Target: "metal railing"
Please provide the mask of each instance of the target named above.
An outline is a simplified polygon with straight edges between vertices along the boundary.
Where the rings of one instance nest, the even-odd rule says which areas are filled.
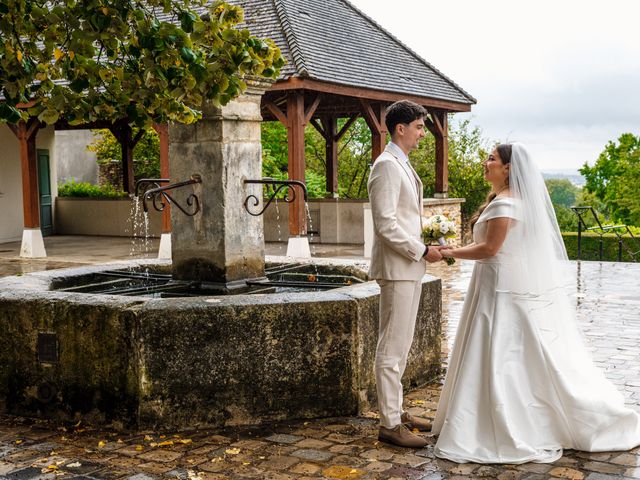
[[[605,234],[612,233],[617,237],[618,246],[617,251],[617,261],[622,262],[623,249],[633,262],[637,262],[640,251],[640,243],[638,238],[634,236],[628,225],[623,224],[619,225],[603,225],[600,220],[596,211],[592,206],[573,206],[571,208],[578,217],[579,221],[578,226],[578,241],[577,258],[579,261],[582,257],[582,233],[587,232],[594,233],[598,235],[599,248],[598,255],[600,261],[602,261],[604,252],[604,238]],[[594,222],[587,222],[587,218],[592,218]],[[629,247],[629,243],[633,243],[633,247]]]

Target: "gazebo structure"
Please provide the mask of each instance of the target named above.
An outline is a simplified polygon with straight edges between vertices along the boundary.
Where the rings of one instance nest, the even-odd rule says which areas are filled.
[[[264,96],[262,102],[262,114],[265,121],[279,120],[288,130],[288,173],[290,179],[305,181],[305,156],[304,131],[307,124],[313,125],[326,140],[326,190],[335,196],[338,189],[338,141],[356,119],[361,116],[370,128],[372,136],[372,161],[384,150],[387,139],[384,113],[387,106],[396,100],[409,99],[425,107],[430,114],[425,124],[436,139],[436,197],[446,198],[448,189],[448,114],[469,111],[476,100],[461,88],[346,0],[234,0],[245,10],[245,25],[256,37],[273,39],[287,60],[278,80]],[[289,207],[290,248],[293,238],[307,238],[306,214],[302,198],[298,197]],[[347,122],[338,130],[338,118],[348,118]]]
[[[346,0],[230,0],[244,9],[245,17],[243,25],[257,37],[274,39],[287,61],[278,79],[262,98],[261,110],[264,121],[281,121],[288,131],[288,173],[290,179],[305,181],[305,158],[304,129],[311,123],[326,140],[326,190],[337,197],[338,183],[338,142],[357,118],[362,117],[370,128],[372,135],[372,160],[381,153],[386,143],[385,108],[394,101],[408,99],[424,106],[428,110],[427,127],[436,139],[436,197],[446,198],[448,189],[448,147],[447,128],[448,114],[469,111],[476,100],[457,85]],[[22,256],[46,256],[41,233],[41,209],[38,182],[36,135],[42,126],[36,119],[10,127],[19,140],[24,224]],[[55,125],[56,129],[109,128],[122,145],[124,186],[127,192],[133,192],[133,149],[139,138],[132,135],[131,127],[123,119],[115,124],[69,125],[62,120]],[[289,254],[308,256],[307,219],[302,196],[289,205]],[[167,125],[157,125],[161,140],[161,175],[167,178],[169,170]],[[161,251],[159,256],[170,256],[170,220],[168,208],[163,213]],[[347,119],[339,130],[337,121],[341,118]]]

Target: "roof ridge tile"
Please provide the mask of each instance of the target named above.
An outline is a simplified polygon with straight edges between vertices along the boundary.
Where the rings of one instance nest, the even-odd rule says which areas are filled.
[[[288,17],[286,7],[282,4],[282,0],[272,0],[274,4],[278,17],[280,21],[285,38],[289,46],[295,68],[298,74],[303,77],[310,77],[309,72],[296,35]]]

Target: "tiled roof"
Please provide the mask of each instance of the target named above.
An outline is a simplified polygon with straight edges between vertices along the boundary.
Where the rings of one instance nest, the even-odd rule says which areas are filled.
[[[345,0],[229,0],[234,4],[241,6],[245,13],[245,26],[254,36],[271,38],[280,48],[288,63],[282,68],[279,80],[285,80],[291,77],[300,77],[338,84],[470,104],[477,103],[474,98],[362,12]]]

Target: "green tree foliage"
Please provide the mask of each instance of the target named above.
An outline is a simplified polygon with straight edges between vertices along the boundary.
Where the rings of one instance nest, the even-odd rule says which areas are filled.
[[[546,179],[545,182],[551,200],[554,205],[565,207],[569,207],[574,206],[581,190],[566,179]]]
[[[550,196],[551,201],[553,205],[558,223],[560,227],[561,231],[573,231],[577,230],[578,219],[576,215],[569,207],[577,205],[577,200],[581,194],[581,190],[566,179],[545,179],[545,183]]]
[[[606,205],[614,221],[633,225],[640,226],[640,168],[640,136],[636,136],[630,133],[625,133],[620,136],[616,142],[609,142],[592,167],[586,163],[580,171],[586,179],[585,188]]]
[[[160,123],[171,121],[189,123],[198,120],[204,99],[223,105],[247,88],[243,78],[253,74],[275,79],[283,60],[273,42],[252,37],[248,30],[235,28],[243,19],[242,9],[217,0],[205,9],[206,0],[85,0],[0,0],[0,84],[5,101],[0,104],[0,121],[15,123],[33,116],[50,125],[63,117],[72,125],[98,120],[127,119],[132,126],[149,127],[154,121]]]
[[[481,163],[486,158],[491,147],[489,141],[482,136],[482,131],[478,126],[473,127],[468,119],[457,123],[453,121],[449,122],[449,197],[467,199],[462,205],[462,217],[463,225],[467,225],[468,220],[485,200],[490,188],[489,184],[485,181]],[[412,164],[423,181],[425,197],[432,197],[435,192],[435,138],[429,134],[420,144],[418,149],[410,154]]]
[[[136,145],[133,151],[134,176],[136,179],[143,178],[160,178],[160,150],[159,137],[153,129],[146,130]],[[101,130],[93,130],[94,140],[91,144],[87,146],[88,150],[96,153],[98,164],[103,164],[115,160],[121,161],[122,155],[122,150],[120,144],[109,130],[103,129]],[[139,129],[133,128],[133,136],[137,135]]]
[[[341,198],[367,198],[366,185],[370,160],[371,142],[371,134],[364,120],[358,118],[338,143],[338,178],[339,188],[338,193]],[[284,179],[288,178],[288,149],[286,128],[278,122],[262,122],[263,169],[263,176]],[[327,196],[326,185],[326,146],[324,138],[313,126],[309,125],[305,130],[305,147],[306,181],[310,198],[323,198]],[[342,127],[348,119],[338,119],[338,130]]]
[[[597,213],[600,221],[603,225],[609,223],[609,213],[605,204],[594,195],[583,188],[579,188],[566,179],[546,179],[545,181],[561,232],[577,232],[579,219],[576,214],[571,208],[573,206],[592,206]],[[584,220],[588,227],[595,226],[596,222],[591,213],[583,216]]]

